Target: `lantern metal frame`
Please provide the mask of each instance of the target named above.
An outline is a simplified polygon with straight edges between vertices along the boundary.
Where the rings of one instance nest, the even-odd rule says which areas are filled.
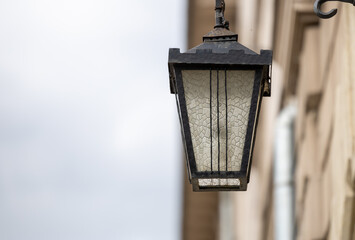
[[[220,11],[217,16],[217,6],[216,9],[216,26],[211,32],[204,36],[202,44],[183,53],[178,48],[171,48],[169,51],[169,62],[168,60],[170,83],[170,92],[176,95],[177,105],[186,155],[186,162],[188,171],[189,179],[193,186],[193,191],[246,191],[250,178],[250,173],[256,132],[260,108],[263,96],[271,96],[271,79],[272,51],[268,50],[261,50],[259,55],[237,42],[238,35],[228,30],[228,23],[220,15]],[[255,72],[250,109],[241,165],[240,171],[208,171],[198,171],[194,152],[187,108],[182,76],[182,70],[205,70],[209,71],[248,70],[254,70]],[[213,186],[207,186],[203,187],[199,185],[199,179],[239,179],[239,185]],[[223,10],[224,12],[224,1],[222,1]],[[216,0],[216,7],[217,5],[220,0]]]

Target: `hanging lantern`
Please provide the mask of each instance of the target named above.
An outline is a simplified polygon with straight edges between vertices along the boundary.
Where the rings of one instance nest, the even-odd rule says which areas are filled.
[[[252,157],[258,118],[262,97],[271,95],[271,80],[269,76],[272,62],[272,51],[262,51],[258,54],[238,43],[238,35],[228,30],[228,23],[224,19],[224,0],[216,0],[216,26],[211,32],[204,36],[202,44],[183,53],[178,49],[169,49],[169,64],[170,86],[171,93],[176,95],[178,109],[187,161],[188,174],[194,191],[233,190],[246,190],[249,181]]]

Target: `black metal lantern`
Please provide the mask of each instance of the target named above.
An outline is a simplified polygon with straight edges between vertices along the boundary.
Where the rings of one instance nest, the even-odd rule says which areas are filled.
[[[211,32],[204,36],[202,44],[183,53],[178,49],[169,49],[169,68],[171,93],[176,95],[178,110],[186,153],[188,173],[194,191],[233,190],[246,190],[250,175],[251,163],[258,118],[262,97],[271,95],[271,86],[270,69],[272,62],[272,51],[261,50],[259,55],[237,42],[238,35],[228,30],[228,23],[224,19],[224,0],[216,0],[216,26]]]

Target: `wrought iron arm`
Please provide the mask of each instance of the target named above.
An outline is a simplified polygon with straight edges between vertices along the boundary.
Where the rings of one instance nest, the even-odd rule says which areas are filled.
[[[224,28],[229,29],[229,22],[225,20],[224,16],[225,8],[225,1],[223,0],[216,0],[216,5],[215,10],[216,14],[216,23],[215,28]]]
[[[352,3],[355,7],[355,0],[316,0],[314,4],[314,11],[320,18],[327,19],[332,17],[337,14],[337,9],[333,9],[328,12],[325,13],[321,11],[321,5],[329,1],[337,1],[347,3]]]

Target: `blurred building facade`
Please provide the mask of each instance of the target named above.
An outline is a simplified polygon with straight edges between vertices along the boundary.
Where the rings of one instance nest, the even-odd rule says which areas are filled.
[[[292,233],[291,239],[312,239],[355,240],[355,66],[355,9],[351,4],[337,3],[326,4],[326,8],[338,8],[338,14],[333,18],[326,20],[319,19],[313,12],[313,0],[226,0],[226,19],[230,21],[231,30],[239,34],[239,42],[257,52],[261,49],[270,49],[274,51],[272,84],[272,98],[264,98],[260,115],[250,183],[247,192],[219,193],[194,193],[185,176],[184,199],[183,240],[251,240],[280,239],[278,230],[289,227]],[[283,183],[291,188],[292,226],[285,226],[275,216],[278,199],[277,189],[281,187],[279,182],[275,181],[275,151],[284,146],[278,146],[275,133],[280,126],[280,114],[290,106],[296,109],[295,117],[290,119],[292,135],[290,141],[293,148],[290,181]],[[214,27],[214,0],[189,0],[189,23],[188,42],[190,48],[202,42],[202,36]],[[281,157],[280,162],[286,161]]]

